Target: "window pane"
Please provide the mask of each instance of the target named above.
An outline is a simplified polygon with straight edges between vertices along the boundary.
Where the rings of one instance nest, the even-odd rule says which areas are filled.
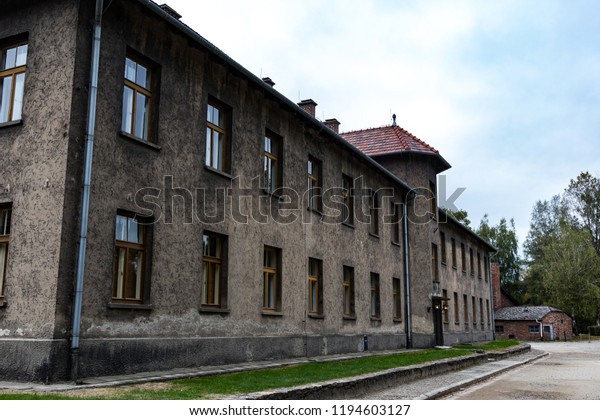
[[[10,48],[5,50],[2,59],[2,65],[0,68],[0,70],[14,68],[16,63],[16,53],[17,49],[15,48]]]
[[[142,139],[147,140],[148,134],[148,115],[149,99],[144,95],[138,92],[136,95],[136,105],[135,128],[135,135]]]
[[[127,241],[127,218],[123,216],[117,215],[116,218],[116,240],[123,241]]]
[[[122,122],[122,131],[127,133],[132,134],[133,109],[133,90],[125,85],[124,90],[123,99]]]
[[[135,83],[136,81],[136,63],[130,59],[126,57],[125,72],[125,78]]]
[[[8,122],[10,106],[10,100],[12,85],[12,76],[1,79],[0,88],[0,123]]]
[[[5,271],[5,268],[7,256],[8,244],[6,243],[0,243],[0,296],[2,296]]]
[[[123,299],[123,287],[125,275],[125,262],[126,250],[122,248],[118,248],[118,254],[115,255],[116,280],[113,286],[113,297],[119,299]]]
[[[150,85],[150,74],[149,70],[145,67],[139,64],[137,66],[136,78],[135,81],[136,83],[144,88],[149,89]]]
[[[275,308],[275,276],[273,273],[269,273],[268,276],[268,307],[271,308]]]
[[[275,268],[275,259],[274,252],[271,250],[265,249],[264,254],[264,266],[270,268]]]
[[[223,141],[222,134],[214,130],[213,137],[214,135],[213,150],[213,156],[212,161],[213,165],[216,169],[223,170],[222,149],[223,145]]]
[[[22,45],[18,47],[17,52],[16,62],[16,66],[22,66],[26,64],[27,58],[28,45],[26,44],[27,45]]]
[[[11,211],[10,209],[0,210],[0,235],[9,235],[10,233]]]
[[[141,227],[137,222],[135,219],[129,218],[128,219],[128,234],[127,240],[128,242],[141,244],[142,242]]]
[[[272,141],[269,137],[265,137],[265,151],[271,153],[272,151]]]
[[[13,121],[20,120],[22,115],[22,108],[24,89],[25,73],[21,73],[16,76],[16,80],[14,96],[12,116],[11,120]]]
[[[211,128],[207,128],[206,141],[206,145],[205,164],[208,166],[212,166],[211,164],[212,150],[212,132]]]
[[[128,255],[126,272],[124,296],[127,299],[132,299],[141,300],[141,287],[142,265],[142,255],[141,251],[129,249],[127,253]]]
[[[310,282],[311,288],[311,294],[310,311],[313,312],[317,312],[317,282],[313,281]]]

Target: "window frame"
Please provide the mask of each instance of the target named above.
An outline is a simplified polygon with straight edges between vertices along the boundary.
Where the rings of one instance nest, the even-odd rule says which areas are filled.
[[[445,324],[449,324],[449,316],[448,305],[447,303],[449,299],[448,298],[448,293],[447,289],[443,289],[442,292],[442,315],[443,323]]]
[[[308,263],[308,315],[311,317],[323,317],[323,281],[322,260],[314,258],[309,258]],[[316,274],[312,274],[311,268],[316,268]]]
[[[283,183],[283,138],[270,130],[266,130],[265,132],[263,144],[263,182],[262,189],[267,193],[272,194],[277,190],[281,188]],[[275,169],[275,176],[273,176],[269,166],[266,164],[271,161],[275,162],[273,166]],[[271,151],[267,151],[267,138],[270,142],[271,146]],[[276,150],[273,151],[273,144]]]
[[[121,115],[121,126],[120,133],[125,136],[147,144],[156,146],[156,135],[155,116],[157,108],[158,74],[158,66],[143,55],[128,49],[124,61],[125,63],[123,75],[123,93]],[[145,137],[137,135],[137,114],[138,102],[137,95],[139,94],[143,96],[148,100],[146,122],[145,127],[146,133]],[[146,69],[148,76],[147,86],[143,86],[127,77],[127,64],[128,60],[135,64],[137,78],[137,70],[138,66]],[[130,127],[126,127],[126,100],[126,95],[127,89],[132,90],[131,117],[131,122]]]
[[[476,329],[477,323],[477,314],[476,301],[476,297],[474,296],[472,296],[472,312],[473,316],[472,318],[472,322],[474,329]]]
[[[12,216],[12,204],[0,204],[0,218],[3,218],[3,225],[4,229],[0,232],[0,245],[5,245],[3,259],[0,265],[0,306],[5,305],[5,299],[4,290],[6,282],[6,278],[10,245],[10,240]]]
[[[539,325],[529,325],[529,333],[532,334],[538,334],[540,333],[540,329]]]
[[[454,303],[453,307],[454,323],[456,325],[460,324],[460,318],[459,320],[460,312],[458,300],[458,294],[457,292],[453,292]]]
[[[322,184],[322,176],[323,172],[321,160],[309,154],[307,161],[307,193],[308,197],[307,209],[321,213],[323,209]],[[317,169],[315,170],[311,171],[311,169]]]
[[[227,306],[228,245],[228,236],[210,231],[204,230],[202,237],[202,269],[200,309],[202,311],[226,310]],[[212,256],[206,254],[205,236],[209,239],[213,239],[220,242],[220,256]],[[208,282],[205,276],[207,272],[206,268],[206,264],[214,265],[218,265],[220,269],[218,283],[213,279]],[[212,290],[218,287],[218,292],[213,294],[219,300],[215,303],[210,303],[207,299],[210,283],[213,283]]]
[[[468,331],[469,325],[469,313],[468,302],[468,298],[467,294],[463,294],[463,322],[465,327]]]
[[[377,191],[373,189],[369,189],[369,227],[368,225],[369,234],[375,237],[379,238],[380,225],[379,222],[379,210],[380,208],[379,195]]]
[[[380,321],[381,319],[381,312],[380,289],[380,278],[378,273],[371,272],[370,275],[370,316],[371,320]]]
[[[470,272],[470,276],[473,277],[474,277],[475,273],[474,253],[472,247],[469,247],[469,257],[470,265],[469,263]]]
[[[431,181],[429,181],[429,186],[431,195],[430,204],[430,209],[429,209],[432,216],[432,219],[437,220],[437,191],[435,182]]]
[[[432,269],[432,278],[434,282],[439,282],[440,277],[439,276],[438,252],[437,244],[433,243],[431,245],[431,249],[432,255],[431,253]]]
[[[3,83],[4,79],[11,78],[10,92],[8,96],[8,100],[7,121],[0,120],[0,126],[17,124],[23,120],[23,108],[25,97],[25,88],[29,49],[29,40],[27,35],[19,35],[0,41],[0,59],[5,56],[9,50],[15,49],[15,63],[14,67],[5,68],[0,70],[0,82]],[[23,74],[20,90],[18,94],[20,98],[19,118],[14,118],[15,106],[15,100],[17,96],[17,88],[18,82],[17,77]],[[25,54],[25,63],[17,66],[18,53],[18,49],[26,45]],[[0,95],[0,110],[2,107],[2,98]]]
[[[343,276],[342,280],[343,298],[342,303],[343,305],[342,310],[344,319],[356,319],[355,304],[355,296],[354,273],[354,267],[343,265]]]
[[[458,259],[457,258],[456,239],[453,237],[451,237],[451,241],[452,261],[452,267],[453,269],[457,269],[457,263]]]
[[[393,276],[392,281],[393,312],[393,321],[398,322],[402,322],[402,295],[401,282],[400,278],[394,277]]]
[[[440,232],[440,256],[441,264],[445,266],[447,265],[447,261],[446,244],[445,232],[441,231]]]
[[[118,210],[115,216],[115,221],[113,275],[111,293],[111,298],[109,306],[115,308],[121,307],[142,308],[151,308],[148,304],[150,293],[152,242],[152,221],[149,217],[142,216],[133,212]],[[119,281],[119,268],[121,265],[120,249],[125,249],[124,262],[129,261],[129,250],[141,252],[142,256],[142,266],[140,272],[139,291],[138,293],[136,284],[136,298],[118,297]],[[129,230],[129,220],[133,220],[139,228],[138,234],[142,239],[142,243],[136,243],[117,239],[117,218],[124,217],[127,221],[127,230]],[[126,287],[125,283],[127,274],[124,270],[123,275],[121,291],[124,296]]]
[[[232,146],[231,123],[232,119],[231,112],[231,108],[222,102],[211,96],[207,98],[206,113],[206,130],[204,139],[205,143],[204,158],[204,162],[205,168],[224,174],[231,174]],[[222,135],[220,146],[221,168],[213,160],[214,156],[214,133],[216,132]],[[219,114],[223,116],[223,120],[216,123],[210,120],[210,112],[211,108],[218,110]],[[208,140],[209,131],[210,133],[210,144]]]
[[[348,226],[354,227],[354,217],[355,219],[354,210],[354,179],[352,176],[342,173],[342,200],[343,204],[341,218],[342,216],[342,223]]]
[[[465,274],[467,273],[466,252],[466,248],[464,243],[462,241],[461,244],[461,265],[462,273]]]
[[[401,216],[401,212],[402,204],[392,201],[391,200],[392,212],[391,235],[391,242],[395,245],[400,246],[402,238],[400,229],[401,223],[400,224],[401,219],[400,214]]]
[[[263,268],[262,272],[263,282],[263,293],[262,314],[280,314],[282,310],[281,298],[282,294],[281,275],[281,249],[265,245],[263,248]],[[266,256],[267,252],[271,252],[275,261],[273,266],[266,266]],[[272,299],[273,305],[269,306],[271,294],[269,286],[269,275],[273,274],[273,284]]]

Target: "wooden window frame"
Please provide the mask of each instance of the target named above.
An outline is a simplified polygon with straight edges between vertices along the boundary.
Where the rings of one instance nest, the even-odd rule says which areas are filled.
[[[354,226],[354,180],[351,176],[342,173],[342,199],[343,203],[342,210],[342,223],[343,223],[349,226]]]
[[[380,281],[379,274],[371,272],[370,277],[370,314],[371,320],[381,320],[381,313],[380,290]]]
[[[440,232],[440,245],[441,263],[443,266],[447,265],[447,261],[446,244],[445,232],[441,231]]]
[[[461,267],[463,274],[466,274],[467,272],[466,259],[466,249],[465,244],[461,242]]]
[[[481,254],[482,253],[478,252],[476,253],[477,257],[477,265],[478,279],[480,280],[482,279]]]
[[[15,49],[15,66],[3,69],[0,70],[0,83],[3,83],[4,79],[9,78],[11,79],[11,88],[8,100],[8,109],[6,121],[0,120],[0,125],[7,124],[13,124],[22,120],[23,105],[25,89],[25,83],[27,68],[27,56],[29,52],[29,44],[27,36],[18,36],[18,37],[2,41],[0,44],[0,59],[10,50]],[[19,112],[19,118],[14,118],[15,108],[15,101],[17,86],[17,77],[24,74],[22,81],[22,92],[20,92],[21,100]],[[16,64],[18,49],[25,46],[25,63],[20,65]],[[3,104],[1,102],[2,98],[0,98],[0,108]]]
[[[488,258],[485,254],[484,257],[484,279],[487,283],[489,280],[489,267]]]
[[[281,297],[282,293],[281,286],[281,251],[280,249],[268,246],[264,246],[263,253],[263,312],[270,313],[281,313]],[[272,266],[266,266],[266,256],[267,252],[273,253],[274,265]],[[273,289],[272,291],[273,295],[271,297],[269,276],[273,276]],[[272,305],[268,304],[272,301]]]
[[[457,256],[456,241],[454,237],[451,237],[451,241],[452,261],[452,268],[457,269]]]
[[[205,167],[219,172],[229,174],[231,171],[231,152],[232,148],[231,139],[231,109],[221,102],[209,96],[207,101],[206,124],[207,124],[205,140]],[[217,157],[221,157],[221,166],[219,167],[218,162],[214,161],[215,154],[214,153],[215,148],[214,137],[215,132],[223,136],[220,145],[216,149],[218,150]],[[218,110],[222,117],[222,121],[215,122],[210,120],[211,108]]]
[[[115,220],[115,236],[113,276],[111,299],[111,304],[142,305],[147,301],[149,296],[150,262],[150,246],[151,238],[150,219],[131,212],[118,211]],[[127,280],[129,255],[130,251],[141,253],[142,261],[139,274],[140,276],[139,283],[135,287],[135,298],[126,297],[125,292],[127,288]],[[139,228],[138,235],[141,236],[141,242],[137,243],[118,239],[116,229],[118,216],[125,218],[129,229],[129,220],[134,221]],[[121,265],[121,250],[124,250],[122,280],[119,273]]]
[[[2,224],[3,228],[0,232],[0,246],[5,246],[4,251],[3,262],[0,266],[0,305],[4,304],[4,289],[6,282],[6,278],[9,252],[10,234],[11,229],[12,207],[13,206],[4,204],[0,206],[0,217],[3,219]]]
[[[487,324],[488,326],[491,325],[491,320],[490,307],[490,303],[489,299],[486,299],[486,308]]]
[[[307,172],[308,188],[307,192],[308,196],[308,209],[321,213],[323,208],[322,185],[322,161],[309,154],[307,162]]]
[[[156,95],[155,95],[157,75],[157,66],[146,58],[132,51],[128,51],[125,60],[125,69],[123,78],[124,84],[123,91],[121,133],[143,142],[150,143],[155,143],[154,134],[154,117],[156,106]],[[136,126],[138,101],[138,93],[148,99],[148,107],[145,130],[145,136],[138,136],[136,132],[138,127]],[[138,66],[143,67],[148,73],[148,81],[146,87],[139,84],[137,80],[130,80],[127,76],[127,61],[134,62],[136,69],[136,75]],[[126,96],[127,88],[132,91],[131,118],[131,125],[127,128],[125,116],[126,109]]]
[[[212,232],[204,231],[202,241],[202,260],[203,266],[202,273],[202,286],[201,309],[222,309],[227,307],[227,282],[228,240],[227,236]],[[220,255],[215,256],[206,254],[207,245],[205,241],[210,239],[220,242]],[[217,279],[210,275],[207,280],[206,274],[211,272],[211,267],[213,267],[212,272],[214,274],[214,267],[219,267],[219,278]],[[216,297],[216,301],[209,301],[207,297],[210,296]]]
[[[474,253],[473,248],[469,247],[469,257],[470,265],[469,263],[470,273],[471,277],[474,277],[475,273]]]
[[[400,224],[401,216],[400,218],[401,210],[401,203],[396,203],[392,201],[391,204],[392,208],[392,212],[391,235],[391,242],[396,245],[401,245],[401,234],[400,230],[401,222]]]
[[[282,187],[283,172],[283,142],[281,137],[267,130],[264,137],[263,158],[263,190],[271,194]],[[267,141],[269,141],[271,145],[271,150],[268,150],[267,145]],[[275,168],[275,175],[272,174],[271,168]],[[271,165],[269,165],[270,162],[275,162]]]
[[[308,314],[312,316],[323,316],[323,284],[322,261],[314,258],[309,258],[308,265]],[[312,274],[311,268],[316,268],[316,274]]]
[[[442,292],[442,313],[443,323],[445,324],[449,324],[449,318],[448,307],[447,303],[449,299],[448,298],[448,293],[447,289],[443,289]]]
[[[392,292],[393,300],[393,320],[397,322],[402,321],[402,302],[401,281],[399,278],[393,277],[392,280],[392,284],[393,294]]]
[[[469,317],[468,300],[468,296],[465,294],[463,294],[463,322],[466,330],[469,326]]]
[[[472,321],[473,327],[476,328],[477,324],[477,318],[476,297],[474,296],[472,296],[472,316],[473,314]]]
[[[354,319],[356,315],[355,311],[354,268],[347,266],[343,266],[343,277],[342,281],[343,289],[343,315],[345,319]]]
[[[479,298],[479,317],[480,321],[479,321],[482,328],[483,329],[485,324],[484,311],[483,302],[483,298]]]
[[[432,277],[434,282],[439,282],[439,274],[438,253],[438,249],[436,244],[432,242],[431,247],[432,255],[431,253],[432,269]]]
[[[458,298],[458,294],[459,293],[455,292],[453,294],[454,299],[454,303],[453,307],[454,311],[453,310],[454,320],[454,324],[456,325],[460,324],[460,320],[459,318],[460,314]]]
[[[379,237],[379,209],[380,205],[379,200],[379,194],[374,189],[370,189],[369,206],[369,234],[376,237]]]
[[[429,209],[433,219],[437,219],[437,194],[436,185],[433,181],[429,181],[429,186],[431,195],[430,204],[430,209]]]

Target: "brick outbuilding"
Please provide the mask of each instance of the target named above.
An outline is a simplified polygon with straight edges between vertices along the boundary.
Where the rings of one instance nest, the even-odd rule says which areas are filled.
[[[572,338],[572,318],[561,310],[548,306],[516,306],[497,309],[495,313],[495,322],[496,338],[501,339],[515,338],[521,340],[566,340]]]

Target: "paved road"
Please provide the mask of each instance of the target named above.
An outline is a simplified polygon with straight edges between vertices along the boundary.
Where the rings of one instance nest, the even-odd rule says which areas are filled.
[[[549,356],[505,373],[486,381],[445,397],[445,399],[476,400],[549,400],[553,399],[568,400],[600,400],[600,341],[583,342],[541,342],[531,343],[533,349],[548,352]]]

